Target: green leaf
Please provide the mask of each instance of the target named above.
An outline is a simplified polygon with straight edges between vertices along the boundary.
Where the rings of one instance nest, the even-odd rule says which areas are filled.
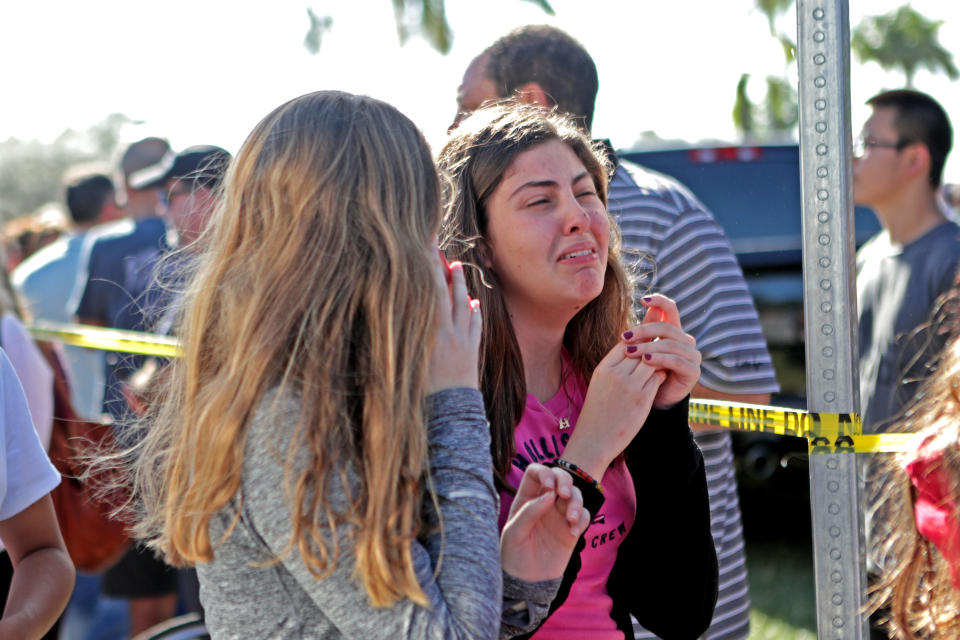
[[[960,75],[953,61],[953,55],[939,43],[938,32],[944,21],[928,19],[907,5],[884,15],[866,17],[853,31],[850,47],[861,62],[875,62],[885,70],[899,70],[903,72],[908,86],[912,86],[915,73],[921,67],[935,73],[942,71],[953,81]]]
[[[799,111],[797,90],[784,78],[773,76],[767,76],[767,89],[765,109],[768,127],[771,133],[790,132],[799,120]]]
[[[547,14],[552,16],[556,14],[554,10],[547,0],[525,0],[531,2],[536,5],[540,8]]]
[[[331,29],[332,25],[332,18],[329,16],[318,16],[311,8],[307,8],[310,25],[304,39],[304,46],[312,56],[319,53],[320,48],[323,35]]]
[[[747,94],[747,86],[749,79],[749,74],[742,74],[738,83],[736,91],[736,98],[732,114],[735,127],[745,138],[752,135],[754,131],[754,121],[753,116],[754,106]]]
[[[756,0],[757,7],[764,15],[767,19],[771,36],[776,34],[775,22],[777,17],[793,5],[794,0]]]
[[[445,0],[392,0],[398,36],[402,46],[413,35],[420,35],[435,49],[443,54],[447,54],[452,46],[453,32],[447,20],[445,10]],[[535,4],[549,15],[556,15],[548,0],[523,0]]]
[[[793,40],[781,33],[778,38],[784,53],[786,64],[792,64],[796,59],[796,45]]]
[[[418,0],[422,3],[421,18],[421,25],[422,33],[429,43],[438,51],[444,55],[448,53],[452,45],[452,31],[446,19],[444,0]]]

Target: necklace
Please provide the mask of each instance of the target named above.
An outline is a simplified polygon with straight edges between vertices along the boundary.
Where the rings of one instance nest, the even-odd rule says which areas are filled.
[[[555,420],[560,431],[565,430],[571,427],[569,415],[571,409],[569,396],[566,390],[566,380],[565,363],[561,356],[560,373],[560,389],[567,398],[566,408],[568,416],[560,418],[555,414],[546,406],[545,402],[540,402],[541,407]]]
[[[564,430],[570,428],[571,425],[569,417],[559,417],[551,411],[547,407],[545,403],[541,402],[541,407],[557,422],[559,430]],[[566,407],[569,414],[570,409],[569,398]]]
[[[566,364],[563,360],[562,354],[560,360],[560,389],[567,398],[567,416],[562,418],[558,416],[554,412],[547,408],[546,402],[541,402],[540,405],[547,414],[557,422],[557,426],[562,431],[570,428],[570,396],[567,392],[567,386]]]

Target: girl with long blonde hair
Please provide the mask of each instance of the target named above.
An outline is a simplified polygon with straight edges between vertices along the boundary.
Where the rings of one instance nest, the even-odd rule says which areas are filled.
[[[221,200],[182,304],[183,357],[175,363],[136,448],[134,495],[143,508],[136,530],[174,564],[196,564],[207,623],[214,637],[490,638],[500,629],[502,577],[487,423],[476,379],[481,316],[478,303],[468,299],[461,265],[444,266],[435,245],[440,221],[440,185],[427,145],[413,124],[393,107],[369,98],[331,91],[304,95],[277,108],[254,128],[228,171]],[[579,493],[563,475],[542,467],[525,476],[520,502],[503,537],[503,570],[522,585],[559,578],[561,568],[536,560],[543,549],[567,558],[587,519]]]
[[[484,308],[479,375],[492,431],[494,468],[501,494],[502,524],[524,471],[540,462],[564,470],[579,489],[593,519],[570,560],[545,622],[536,631],[534,638],[632,639],[631,614],[645,627],[666,640],[698,638],[710,623],[716,598],[717,572],[702,457],[687,423],[688,394],[699,377],[700,356],[692,337],[682,331],[675,303],[657,294],[643,298],[647,311],[642,324],[636,324],[631,313],[632,281],[621,263],[618,232],[606,209],[607,165],[605,154],[566,116],[536,107],[507,103],[482,108],[457,125],[441,154],[438,166],[453,182],[443,225],[442,245],[450,257],[477,267],[468,272],[468,288]]]

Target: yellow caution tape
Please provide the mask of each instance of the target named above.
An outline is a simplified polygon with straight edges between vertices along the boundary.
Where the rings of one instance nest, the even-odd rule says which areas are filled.
[[[894,433],[890,434],[868,434],[843,438],[829,444],[815,444],[810,441],[810,453],[816,454],[825,453],[897,453],[906,452],[916,448],[915,439],[916,433]]]
[[[863,435],[860,415],[851,413],[819,413],[787,408],[702,399],[690,401],[689,421],[726,429],[807,438],[811,454],[834,453],[894,453],[908,450],[912,434],[883,434]],[[58,341],[62,343],[87,348],[170,358],[181,356],[180,344],[176,338],[146,333],[103,328],[94,326],[42,322],[28,328],[36,339]]]
[[[853,436],[862,434],[861,417],[857,414],[814,413],[795,409],[712,400],[696,399],[690,402],[689,418],[692,422],[734,430],[759,432],[787,436],[814,438],[826,438],[832,441],[842,436]]]
[[[702,399],[695,399],[690,401],[689,418],[691,422],[739,431],[744,431],[807,438],[809,454],[862,453],[897,453],[910,449],[912,434],[863,434],[861,415],[850,413],[819,413],[787,408]]]
[[[77,325],[43,322],[39,322],[28,329],[35,339],[57,341],[65,344],[94,349],[163,357],[180,357],[180,348],[178,340],[171,337],[139,332],[118,330],[86,325]]]

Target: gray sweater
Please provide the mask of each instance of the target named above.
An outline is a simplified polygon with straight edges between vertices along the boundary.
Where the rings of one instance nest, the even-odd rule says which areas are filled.
[[[210,532],[215,548],[213,561],[197,566],[208,628],[214,638],[312,638],[441,638],[497,638],[503,613],[510,632],[539,622],[560,581],[527,585],[508,579],[508,602],[503,601],[497,525],[498,498],[492,481],[489,432],[480,391],[460,388],[442,391],[429,397],[429,460],[443,522],[443,537],[434,531],[437,515],[428,503],[425,509],[428,533],[411,543],[415,572],[431,606],[422,608],[406,599],[389,608],[372,608],[362,583],[352,576],[356,559],[349,525],[337,526],[339,558],[331,575],[318,580],[310,572],[295,549],[272,566],[256,566],[281,555],[291,532],[291,513],[285,491],[283,460],[301,408],[296,397],[267,394],[251,424],[247,438],[242,485],[243,507],[238,524],[224,543],[217,545],[233,520],[236,498],[211,520]],[[333,481],[327,496],[334,508],[346,504],[338,482]],[[297,459],[298,466],[309,463],[306,453]]]

